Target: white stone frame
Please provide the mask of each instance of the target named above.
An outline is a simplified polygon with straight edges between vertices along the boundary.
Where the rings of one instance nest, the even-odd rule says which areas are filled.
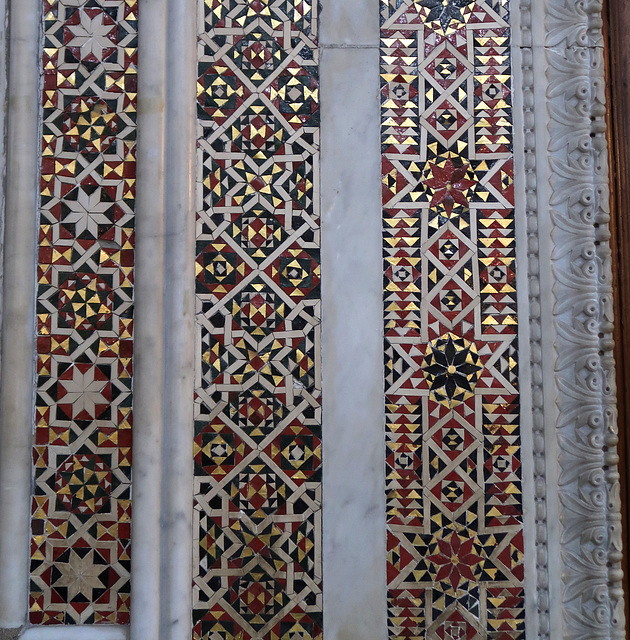
[[[535,509],[529,521],[533,542],[529,564],[535,563],[536,589],[528,589],[528,636],[543,639],[625,639],[621,560],[621,532],[613,351],[612,283],[608,226],[609,216],[604,63],[601,0],[521,0],[519,53],[522,78],[525,209],[527,216],[527,248],[532,415],[532,474],[529,479]]]
[[[619,487],[612,350],[612,310],[601,0],[512,0],[515,102],[517,183],[520,187],[517,213],[522,221],[519,238],[521,341],[521,387],[524,398],[523,440],[526,532],[526,637],[542,640],[603,640],[624,638]],[[9,0],[8,100],[0,93],[6,119],[5,239],[1,362],[4,370],[0,390],[0,638],[110,640],[190,640],[190,536],[192,482],[190,464],[193,354],[192,293],[194,249],[191,220],[194,128],[194,0],[141,0],[140,42],[138,228],[136,311],[134,514],[133,600],[136,613],[130,627],[25,627],[28,584],[28,546],[34,326],[35,256],[39,134],[39,0]],[[324,500],[324,520],[331,529],[325,529],[325,598],[333,592],[325,613],[326,640],[351,639],[358,623],[343,627],[344,603],[351,609],[351,619],[370,621],[360,632],[361,640],[384,640],[384,578],[373,585],[364,580],[352,596],[349,578],[363,574],[334,571],[339,555],[353,549],[344,536],[351,529]],[[359,60],[376,62],[378,4],[374,1],[329,2],[331,20],[355,10],[362,16],[353,38],[338,33],[332,24],[323,29],[322,97],[327,101],[327,87],[344,87],[338,73],[324,62],[356,57],[348,71],[367,68]],[[324,185],[324,256],[342,257],[341,267],[352,265],[352,247],[339,240],[340,250],[329,251],[325,240],[340,232],[352,237],[354,227],[339,228],[345,212],[337,196],[359,198],[362,190],[350,180],[340,185]],[[327,378],[326,349],[336,350],[353,324],[324,328],[324,411],[340,429],[348,413],[338,405],[349,392],[346,379]],[[334,137],[353,135],[352,123],[336,121],[335,136],[324,134],[323,177],[335,175],[334,162],[348,162],[333,151]],[[325,456],[325,492],[338,487],[346,459]],[[375,84],[361,88],[372,120],[377,115]],[[378,471],[364,513],[379,506],[376,496],[381,480]],[[324,266],[324,300],[336,285]],[[364,159],[374,177],[378,145]],[[380,316],[372,308],[369,323],[358,330],[372,332]],[[382,544],[372,528],[367,544],[376,551]],[[382,362],[367,377],[379,386]],[[371,262],[372,278],[364,293],[372,291],[377,272]],[[346,498],[355,499],[358,487],[346,486]],[[161,297],[153,294],[162,281],[169,283]],[[380,213],[380,203],[371,201],[369,211]],[[372,461],[384,455],[374,447]],[[370,349],[379,343],[370,332]],[[369,447],[382,446],[375,436]]]

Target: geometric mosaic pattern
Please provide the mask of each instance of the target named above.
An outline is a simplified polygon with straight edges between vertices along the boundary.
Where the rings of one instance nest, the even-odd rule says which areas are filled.
[[[198,75],[198,193],[196,277],[197,354],[194,459],[195,489],[194,532],[193,639],[198,640],[313,640],[322,638],[320,276],[318,178],[319,111],[318,96],[317,3],[303,0],[199,0]]]
[[[382,193],[384,211],[386,444],[388,633],[390,639],[524,639],[523,558],[519,418],[509,15],[506,0],[383,0],[381,5]]]
[[[32,510],[30,623],[37,624],[129,623],[130,468],[131,426],[133,251],[135,175],[136,49],[136,0],[44,0],[43,114],[37,308],[37,385],[34,458],[35,483]]]

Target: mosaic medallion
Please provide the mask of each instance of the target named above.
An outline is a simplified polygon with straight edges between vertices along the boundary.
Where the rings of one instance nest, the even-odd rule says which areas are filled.
[[[193,598],[193,639],[313,640],[322,638],[321,492],[321,412],[319,210],[315,167],[318,161],[318,64],[316,4],[278,0],[200,0],[200,30],[198,42],[198,155],[201,177],[198,187],[202,208],[197,214],[197,248],[196,271],[198,358],[195,410],[195,548]]]
[[[522,517],[520,455],[511,98],[510,29],[507,0],[383,0],[381,7],[382,187],[384,214],[386,425],[388,632],[391,639],[524,639],[524,613]]]
[[[129,619],[132,339],[134,193],[135,189],[136,0],[46,0],[43,4],[44,28],[43,71],[43,114],[37,308],[37,384],[34,459],[35,485],[32,506],[30,620],[31,624],[127,624]]]
[[[432,398],[450,408],[473,397],[475,388],[482,368],[475,345],[453,334],[449,333],[430,342],[426,350],[425,358],[421,365],[422,372],[428,384]]]

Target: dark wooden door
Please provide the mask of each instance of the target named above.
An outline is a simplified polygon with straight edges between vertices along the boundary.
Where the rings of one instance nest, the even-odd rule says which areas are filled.
[[[611,179],[611,241],[615,298],[615,326],[617,387],[619,418],[619,444],[624,555],[624,589],[626,596],[626,625],[630,620],[628,603],[630,564],[630,533],[628,511],[630,496],[630,2],[626,0],[606,0],[604,8],[609,111],[609,144]]]

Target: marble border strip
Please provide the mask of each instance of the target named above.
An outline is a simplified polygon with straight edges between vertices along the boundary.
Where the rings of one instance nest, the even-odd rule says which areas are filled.
[[[191,633],[190,621],[192,572],[192,472],[190,443],[193,437],[194,275],[194,174],[196,49],[195,8],[192,0],[165,0],[143,5],[139,27],[138,177],[135,334],[137,354],[134,376],[134,482],[132,486],[134,525],[132,529],[132,596],[131,639],[189,640]]]
[[[322,132],[322,286],[323,440],[324,465],[323,492],[324,637],[348,640],[381,640],[387,636],[386,618],[385,455],[382,351],[383,347],[380,177],[378,47],[324,47],[321,60]]]
[[[558,615],[552,626],[550,602],[548,490],[547,481],[554,475],[547,470],[548,457],[553,461],[554,439],[545,431],[546,408],[553,410],[553,372],[544,370],[542,359],[546,349],[553,350],[552,326],[553,316],[549,309],[541,309],[541,295],[549,299],[551,283],[545,273],[541,274],[541,241],[544,246],[544,257],[548,262],[549,242],[547,204],[547,187],[543,176],[548,169],[545,150],[547,141],[544,127],[536,128],[535,113],[544,108],[544,93],[537,92],[535,86],[540,57],[532,47],[533,42],[538,39],[540,33],[534,33],[535,25],[544,23],[540,4],[533,5],[531,0],[519,0],[518,8],[513,6],[513,28],[518,39],[518,51],[514,51],[515,84],[519,81],[521,108],[516,110],[522,125],[518,128],[522,158],[518,159],[522,164],[515,179],[523,183],[523,203],[518,212],[524,214],[525,233],[521,235],[522,264],[527,264],[527,286],[521,288],[521,294],[527,295],[526,312],[523,316],[528,318],[528,326],[521,329],[527,333],[527,351],[529,358],[527,369],[528,381],[531,392],[527,397],[530,428],[524,430],[524,467],[526,471],[524,478],[526,560],[526,629],[535,629],[538,640],[549,640],[552,627],[559,633]],[[557,577],[553,575],[552,580],[557,584]],[[549,327],[544,333],[543,326]],[[523,379],[523,389],[527,382]]]
[[[520,397],[521,415],[521,452],[523,492],[523,514],[525,611],[526,615],[525,630],[537,627],[537,610],[536,603],[538,574],[536,564],[537,553],[535,479],[538,467],[534,447],[534,433],[539,424],[536,419],[543,413],[538,409],[539,397],[536,393],[539,385],[539,376],[533,361],[532,345],[536,342],[532,337],[540,334],[535,331],[540,328],[540,319],[533,320],[530,315],[530,282],[533,275],[528,242],[530,234],[528,198],[531,188],[530,180],[531,164],[531,131],[528,120],[531,110],[532,92],[527,88],[531,78],[531,64],[525,51],[513,44],[511,49],[513,77],[514,169],[516,244],[516,260],[519,267],[516,274],[517,282],[518,316],[522,320],[519,326],[519,383],[521,391],[533,389],[532,393],[522,392]],[[512,5],[513,31],[518,31],[518,13]]]
[[[6,135],[7,93],[7,56],[8,50],[6,44],[8,36],[8,22],[7,0],[0,0],[0,192],[4,193],[6,186],[5,178],[6,176],[6,151],[5,147]],[[3,270],[2,259],[3,255],[4,233],[4,202],[0,197],[0,327],[2,322],[2,302]],[[0,372],[1,370],[1,350],[0,352]]]
[[[387,636],[385,505],[385,475],[383,382],[382,255],[379,63],[379,0],[326,0],[322,6],[320,28],[321,52],[321,94],[322,314],[323,420],[323,513],[324,637],[348,640],[381,640]]]
[[[169,480],[163,488],[162,578],[164,586],[162,596],[160,638],[164,640],[191,640],[193,526],[193,472],[191,444],[194,438],[194,420],[195,296],[195,237],[196,79],[197,37],[195,0],[168,0],[167,27],[166,127],[165,254],[165,363],[163,473]]]
[[[27,629],[19,636],[20,640],[127,640],[129,637],[128,626],[114,625],[62,625],[64,626],[44,627],[31,627]]]
[[[34,398],[35,288],[36,273],[35,269],[39,166],[40,42],[41,13],[39,0],[11,0],[9,18],[9,43],[7,134],[7,167],[5,199],[5,238],[9,239],[4,248],[4,273],[10,273],[3,286],[2,353],[3,372],[0,390],[0,521],[3,525],[0,537],[0,628],[17,628],[25,622],[28,602],[28,563],[31,474],[31,445]]]
[[[164,247],[165,225],[164,181],[166,77],[166,29],[168,0],[157,0],[143,6],[141,18],[138,22],[138,104],[137,111],[138,141],[137,148],[135,288],[134,328],[135,352],[133,391],[133,451],[136,455],[133,465],[132,499],[131,606],[131,630],[133,638],[159,638],[161,571],[162,470],[162,451],[164,372]],[[133,608],[142,615],[133,615]]]

